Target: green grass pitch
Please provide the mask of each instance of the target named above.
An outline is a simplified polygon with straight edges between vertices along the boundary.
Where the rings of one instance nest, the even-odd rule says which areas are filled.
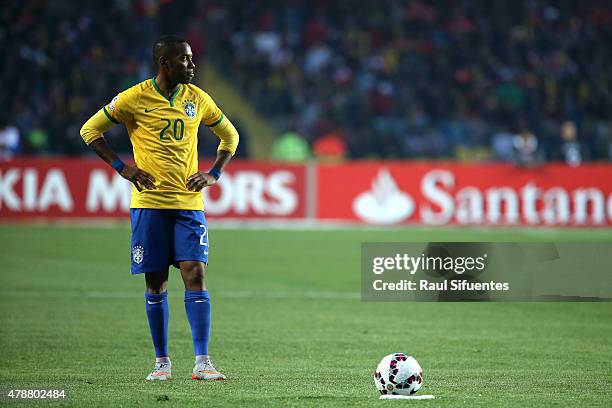
[[[213,306],[211,353],[217,366],[229,376],[228,382],[197,382],[190,379],[193,360],[191,339],[183,304],[183,289],[177,269],[172,269],[170,285],[170,344],[174,381],[147,384],[143,379],[152,367],[152,350],[144,308],[144,278],[129,275],[129,230],[126,225],[109,228],[44,226],[0,226],[0,259],[2,282],[0,298],[0,388],[63,388],[69,391],[69,399],[52,406],[169,406],[192,407],[235,406],[387,406],[391,405],[462,406],[612,406],[612,303],[367,303],[359,301],[361,241],[586,241],[610,240],[607,230],[531,231],[526,230],[412,229],[277,230],[217,229],[211,221],[211,256],[207,279]],[[424,369],[425,384],[419,393],[436,395],[433,401],[379,401],[371,372],[383,356],[396,350],[414,354]]]

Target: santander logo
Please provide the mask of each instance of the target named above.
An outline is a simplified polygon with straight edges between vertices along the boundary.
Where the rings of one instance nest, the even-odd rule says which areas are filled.
[[[432,168],[414,179],[414,188],[419,188],[414,197],[401,190],[388,169],[383,167],[378,170],[370,190],[358,194],[352,201],[352,209],[355,216],[368,223],[381,225],[398,224],[411,218],[426,225],[443,225],[455,223],[461,225],[606,225],[612,221],[612,194],[604,183],[586,179],[572,185],[560,185],[557,177],[551,182],[545,176],[535,172],[519,178],[508,177],[482,184],[479,178],[473,175],[459,178],[458,171],[440,168]]]
[[[415,209],[415,204],[412,197],[399,189],[396,182],[390,172],[385,168],[381,168],[372,183],[372,189],[359,194],[353,202],[353,210],[356,215],[363,220],[369,223],[385,225],[398,223],[404,221],[412,215]]]

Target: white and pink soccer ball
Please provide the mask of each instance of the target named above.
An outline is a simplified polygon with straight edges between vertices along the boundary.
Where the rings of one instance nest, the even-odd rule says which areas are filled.
[[[411,356],[401,353],[394,353],[384,357],[378,365],[374,374],[374,378],[376,386],[380,393],[384,395],[390,394],[393,395],[411,395],[416,393],[421,387],[423,383],[423,375],[422,370],[418,362]]]

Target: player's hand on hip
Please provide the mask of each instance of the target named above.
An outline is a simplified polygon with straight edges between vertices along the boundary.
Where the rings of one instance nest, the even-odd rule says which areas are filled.
[[[154,177],[148,173],[141,169],[135,166],[126,165],[121,172],[120,175],[134,184],[138,191],[142,191],[143,188],[148,189],[156,189]]]
[[[205,187],[215,184],[217,180],[213,176],[208,173],[204,172],[199,172],[192,175],[187,178],[187,183],[186,185],[188,190],[195,191],[201,191]]]

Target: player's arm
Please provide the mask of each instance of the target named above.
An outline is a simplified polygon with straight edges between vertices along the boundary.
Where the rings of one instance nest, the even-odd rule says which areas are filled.
[[[239,141],[239,134],[228,118],[221,114],[220,119],[207,126],[220,138],[220,143],[217,152],[217,157],[211,169],[207,172],[199,172],[187,178],[187,187],[189,190],[198,191],[205,187],[216,183],[220,176],[225,166],[229,163],[237,148]]]
[[[106,141],[103,134],[116,124],[107,111],[103,108],[91,117],[82,127],[80,131],[80,135],[88,146],[101,158],[108,164],[112,166],[121,176],[133,183],[140,192],[143,187],[149,189],[155,189],[154,179],[151,175],[135,166],[131,166],[124,163],[110,147]]]

